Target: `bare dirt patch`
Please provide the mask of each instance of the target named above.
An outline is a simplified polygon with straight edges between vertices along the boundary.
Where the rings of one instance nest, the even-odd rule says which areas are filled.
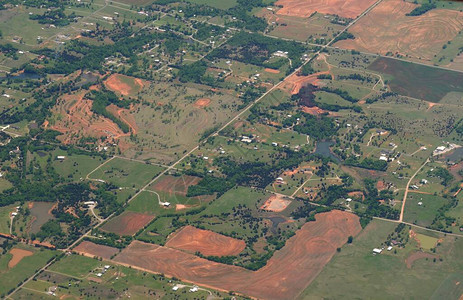
[[[347,49],[354,49],[367,52],[385,54],[389,52],[396,54],[407,55],[415,58],[419,58],[430,61],[434,56],[442,50],[442,46],[449,41],[455,38],[459,31],[463,30],[463,13],[454,10],[440,9],[433,9],[422,15],[413,17],[405,15],[418,5],[400,0],[388,0],[381,3],[361,19],[353,26],[349,30],[355,37],[355,39],[343,40],[336,43],[335,45]]]
[[[74,94],[63,95],[57,102],[52,111],[55,116],[59,116],[50,127],[52,129],[64,133],[57,138],[64,143],[69,144],[77,141],[83,137],[89,137],[104,138],[112,143],[122,137],[131,135],[123,133],[119,126],[110,120],[94,113],[90,110],[93,104],[93,100],[83,99],[87,91],[84,91]]]
[[[317,86],[320,80],[317,77],[320,75],[330,74],[330,72],[328,71],[324,71],[305,76],[299,76],[298,74],[294,74],[290,76],[285,79],[281,86],[281,89],[288,92],[293,95],[298,94],[300,89],[305,86],[305,85],[310,84]]]
[[[136,78],[124,75],[118,74],[112,74],[104,83],[107,88],[122,95],[126,96],[133,95],[139,92],[143,88],[145,84],[143,80]]]
[[[359,219],[356,215],[340,211],[333,211],[316,215],[316,221],[307,223],[288,240],[285,247],[275,253],[266,266],[257,271],[252,271],[237,267],[214,262],[174,249],[152,244],[135,241],[115,257],[114,261],[142,270],[165,274],[179,278],[183,280],[227,291],[237,291],[253,297],[265,299],[293,299],[315,278],[336,252],[337,248],[342,246],[350,235],[354,236],[360,232],[361,228]]]
[[[438,258],[438,257],[439,256],[424,252],[414,252],[407,257],[405,261],[406,264],[408,269],[412,268],[413,263],[417,260],[425,258],[431,259]]]
[[[197,100],[194,104],[195,107],[198,108],[202,108],[206,107],[210,105],[211,99],[207,98],[201,98]]]
[[[109,259],[114,255],[119,252],[119,249],[103,245],[96,244],[88,241],[83,241],[83,242],[73,249],[73,251],[91,257],[97,256],[105,259]]]
[[[166,242],[166,247],[174,248],[194,253],[198,251],[202,254],[208,256],[222,256],[237,255],[243,251],[246,245],[244,241],[219,234],[208,230],[203,230],[190,226],[186,226]]]
[[[265,67],[265,72],[266,72],[274,74],[279,74],[280,72],[280,71],[276,69],[266,68]]]
[[[280,212],[286,209],[286,208],[291,202],[292,201],[288,199],[282,195],[273,195],[268,198],[260,208],[260,209],[270,211],[276,212]]]
[[[12,248],[9,253],[12,254],[13,257],[11,259],[8,263],[8,268],[12,268],[18,264],[24,257],[32,256],[33,254],[33,252],[27,250],[16,248]]]
[[[318,12],[324,14],[328,14],[337,15],[348,18],[355,18],[359,15],[375,2],[375,0],[278,0],[275,5],[284,6],[276,14],[300,17],[310,17],[313,13]]]
[[[126,211],[120,215],[110,220],[101,227],[102,230],[124,236],[132,236],[145,226],[156,216],[147,214]]]

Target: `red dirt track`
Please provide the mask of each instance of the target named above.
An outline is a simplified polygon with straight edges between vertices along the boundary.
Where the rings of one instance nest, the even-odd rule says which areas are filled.
[[[115,233],[119,235],[126,236],[130,236],[136,233],[151,221],[156,216],[147,214],[133,212],[125,212],[109,221],[101,227],[102,230]]]
[[[211,231],[199,229],[191,226],[187,226],[177,233],[166,243],[166,247],[174,248],[194,253],[198,251],[202,254],[208,256],[222,256],[237,255],[243,251],[246,245],[244,241],[219,234]]]
[[[240,292],[250,296],[265,299],[293,299],[315,278],[336,252],[337,248],[342,246],[350,235],[354,236],[360,232],[361,227],[357,216],[346,212],[338,211],[332,211],[316,215],[316,221],[307,223],[288,240],[285,247],[275,253],[266,266],[257,271],[251,271],[243,268],[217,263],[174,249],[161,246],[134,241],[115,258],[115,262],[152,272],[161,273],[188,281],[222,290]]]
[[[330,14],[337,15],[348,18],[355,18],[373,4],[376,0],[278,0],[275,5],[284,7],[278,11],[277,14],[299,17],[310,17],[315,11],[323,14]]]
[[[84,241],[72,250],[76,252],[83,254],[90,257],[95,257],[93,256],[101,257],[105,259],[109,259],[120,250],[116,249],[118,248],[115,248],[103,245],[96,244],[88,241]]]

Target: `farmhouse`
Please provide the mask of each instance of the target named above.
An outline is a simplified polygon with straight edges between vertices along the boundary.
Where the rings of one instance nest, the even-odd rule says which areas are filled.
[[[58,160],[63,160],[67,157],[65,156],[60,155],[56,157]]]

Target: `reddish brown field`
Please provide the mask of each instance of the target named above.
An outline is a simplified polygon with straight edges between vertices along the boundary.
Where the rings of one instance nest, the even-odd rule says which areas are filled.
[[[328,14],[337,15],[348,18],[355,18],[373,4],[376,0],[278,0],[275,5],[284,6],[276,14],[300,17],[310,17],[315,11],[323,14]]]
[[[128,76],[119,74],[112,74],[104,83],[107,88],[122,95],[126,96],[133,95],[137,93],[144,87],[145,83],[141,79]]]
[[[186,196],[189,186],[195,185],[199,182],[201,178],[193,176],[186,175],[178,176],[174,176],[166,175],[161,178],[154,183],[150,188],[155,191],[168,193],[169,196]],[[203,201],[210,201],[214,199],[214,195],[205,195],[203,196],[198,196],[193,198]],[[183,209],[188,207],[179,207],[179,209]]]
[[[276,212],[280,212],[286,209],[286,208],[291,202],[291,200],[287,199],[285,199],[285,197],[281,195],[273,195],[268,198],[260,208],[264,210]]]
[[[276,69],[266,68],[265,67],[265,72],[266,72],[274,74],[279,74],[280,72],[280,71]]]
[[[199,229],[191,226],[186,226],[166,242],[166,247],[174,248],[194,253],[198,251],[205,256],[222,256],[237,255],[243,251],[246,245],[244,241],[219,234],[211,231]]]
[[[336,43],[335,45],[346,49],[354,49],[368,52],[384,54],[391,52],[395,54],[407,55],[414,58],[420,58],[429,61],[438,53],[442,50],[442,46],[449,41],[455,38],[459,31],[463,30],[463,13],[454,10],[438,9],[433,9],[422,15],[413,17],[404,15],[415,8],[415,4],[399,0],[388,0],[382,2],[348,30],[355,36],[355,39],[343,40]]]
[[[57,105],[52,110],[55,115],[60,115],[61,119],[57,119],[52,126],[48,125],[51,129],[56,130],[64,134],[58,137],[62,142],[69,144],[85,136],[98,137],[107,137],[111,142],[124,136],[129,136],[130,134],[124,134],[122,131],[114,122],[99,115],[94,115],[91,110],[92,102],[91,100],[83,99],[87,91],[83,91],[75,94],[68,94],[63,96],[57,101]]]
[[[116,262],[136,268],[157,273],[161,273],[188,281],[226,291],[237,291],[253,297],[265,299],[294,299],[315,278],[336,252],[337,248],[342,246],[350,235],[354,236],[360,232],[361,228],[359,219],[356,215],[340,211],[333,211],[316,215],[316,221],[307,223],[288,240],[285,247],[275,253],[266,266],[257,271],[251,271],[239,267],[221,264],[203,259],[191,254],[187,254],[175,249],[135,241],[114,258]]]
[[[202,99],[198,99],[194,104],[195,107],[199,108],[203,108],[209,106],[209,105],[211,101],[210,99],[206,98],[200,98]]]
[[[83,254],[86,256],[93,257],[95,256],[100,257],[105,259],[109,259],[119,251],[119,249],[103,245],[96,244],[88,241],[83,241],[83,242],[73,249],[73,251],[78,253]]]
[[[165,175],[161,179],[156,181],[156,183],[152,186],[154,190],[168,193],[171,195],[176,194],[185,196],[188,190],[188,186],[195,185],[200,181],[201,178],[193,176],[186,175],[180,176],[175,176]]]
[[[9,253],[13,256],[12,257],[11,259],[8,263],[8,268],[12,268],[20,262],[24,257],[31,256],[33,255],[33,252],[27,250],[16,248],[12,248]]]
[[[147,214],[126,211],[120,215],[110,220],[100,228],[105,231],[114,233],[123,236],[132,236],[145,226],[156,216]]]

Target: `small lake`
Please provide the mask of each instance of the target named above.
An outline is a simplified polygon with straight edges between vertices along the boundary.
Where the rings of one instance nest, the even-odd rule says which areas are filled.
[[[448,160],[456,162],[460,161],[463,157],[463,147],[459,147],[461,148],[456,148],[456,149],[450,152],[450,154],[445,156],[445,160]]]
[[[321,141],[317,143],[315,151],[315,154],[317,154],[321,156],[333,159],[334,161],[338,163],[341,162],[339,158],[331,151],[330,147],[335,143],[331,141]]]

